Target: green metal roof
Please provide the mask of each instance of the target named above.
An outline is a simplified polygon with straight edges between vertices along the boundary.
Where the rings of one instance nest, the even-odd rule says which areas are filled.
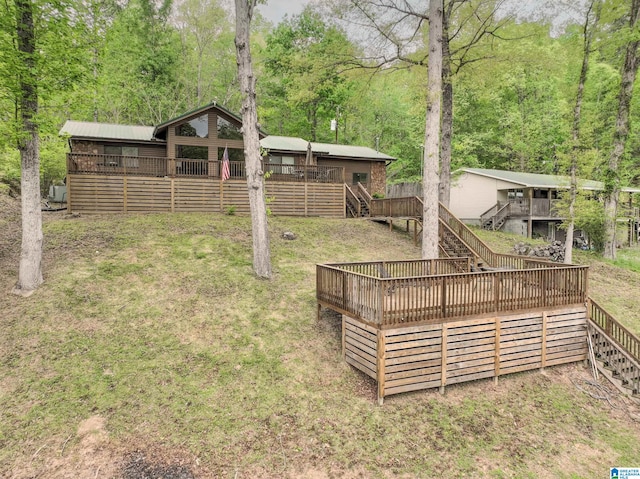
[[[568,189],[570,186],[570,178],[566,176],[538,174],[534,173],[516,172],[492,169],[467,168],[463,168],[458,171],[464,171],[482,176],[516,184],[523,187],[534,188]],[[578,184],[580,189],[600,191],[604,189],[604,184],[599,181],[579,179]],[[636,193],[640,193],[640,189],[625,187],[621,191]]]
[[[90,122],[86,122],[67,120],[59,132],[60,135],[68,135],[77,138],[111,139],[115,140],[136,141],[153,141],[154,126],[124,125]]]
[[[394,161],[395,158],[368,147],[311,142],[312,152],[318,156],[335,157],[357,159],[366,159],[384,161]],[[266,137],[261,140],[261,147],[268,149],[292,152],[306,152],[309,142],[301,138],[294,137],[276,136],[271,135]]]
[[[273,150],[278,150],[294,152],[306,152],[309,143],[301,138],[270,135],[260,140],[260,143],[263,148]]]

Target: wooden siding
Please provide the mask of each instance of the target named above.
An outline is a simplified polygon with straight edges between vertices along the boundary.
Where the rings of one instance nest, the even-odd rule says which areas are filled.
[[[69,174],[67,183],[69,212],[90,214],[101,213],[110,213],[191,212],[224,212],[229,208],[234,207],[237,214],[249,214],[249,205],[246,180],[229,180],[225,182],[204,178],[182,177],[177,178],[94,175],[83,174],[77,175]],[[268,181],[266,188],[266,193],[271,211],[277,215],[298,216],[345,217],[344,184],[326,183],[300,183]]]
[[[435,388],[480,379],[496,377],[507,374],[584,360],[587,355],[587,309],[583,305],[566,308],[471,319],[446,323],[421,325],[384,330],[374,328],[352,317],[343,316],[343,354],[347,363],[378,381],[378,400],[390,395],[411,391]]]

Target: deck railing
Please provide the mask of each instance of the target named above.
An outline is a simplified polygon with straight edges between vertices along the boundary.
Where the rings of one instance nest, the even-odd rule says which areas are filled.
[[[585,303],[586,299],[587,275],[588,268],[584,266],[567,266],[555,268],[467,273],[451,272],[442,274],[420,273],[428,270],[429,259],[403,263],[401,271],[414,272],[418,274],[402,277],[386,276],[380,271],[393,272],[392,262],[378,262],[355,264],[317,265],[317,300],[323,305],[357,318],[379,328],[384,328],[418,322],[441,322],[456,318]],[[457,263],[451,260],[431,260],[440,268],[453,268]]]
[[[423,210],[422,207],[422,201],[417,197],[411,197],[407,198],[372,199],[370,208],[371,216],[392,217],[422,217]]]
[[[158,157],[133,157],[114,155],[100,155],[77,153],[67,153],[67,173],[84,174],[137,176],[170,177],[200,177],[220,179],[222,162],[218,160],[180,159],[174,159]],[[262,168],[269,173],[266,178],[274,181],[297,182],[337,183],[344,183],[344,168],[331,166],[303,165],[285,165],[264,163]],[[245,163],[241,161],[229,161],[230,178],[245,179]]]
[[[588,310],[590,319],[597,325],[613,340],[638,362],[640,363],[640,339],[632,333],[616,320],[612,316],[596,303],[593,299],[589,298]]]

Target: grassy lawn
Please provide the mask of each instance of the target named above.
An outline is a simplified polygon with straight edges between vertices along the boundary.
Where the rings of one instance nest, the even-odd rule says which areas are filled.
[[[252,478],[257,477],[391,477],[586,478],[607,477],[611,465],[637,466],[640,455],[639,411],[631,402],[612,394],[609,402],[586,395],[588,372],[581,364],[509,376],[498,382],[482,381],[449,387],[444,396],[433,390],[393,396],[377,407],[375,383],[340,360],[340,318],[326,311],[317,321],[315,297],[315,263],[334,261],[416,258],[420,253],[407,236],[371,222],[354,220],[270,218],[274,279],[263,282],[252,277],[250,219],[223,215],[178,214],[67,218],[55,215],[45,221],[45,284],[28,300],[7,294],[16,278],[18,243],[15,237],[0,238],[0,280],[4,291],[0,297],[0,477],[128,477],[133,463],[143,461],[158,470],[189,471],[190,477]],[[612,271],[628,289],[640,273],[598,261],[591,285],[594,295],[612,296],[601,302],[627,318],[625,307],[611,288]],[[16,220],[5,212],[0,229]],[[297,240],[283,240],[283,231],[295,232]]]

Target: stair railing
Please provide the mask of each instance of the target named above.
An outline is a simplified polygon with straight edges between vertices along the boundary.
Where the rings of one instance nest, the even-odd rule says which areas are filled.
[[[445,231],[450,233],[453,237],[458,239],[462,245],[467,251],[463,256],[471,257],[473,265],[477,266],[479,258],[479,255],[463,240],[451,229],[449,225],[440,218],[439,221],[439,244],[446,242]],[[450,256],[447,252],[447,256],[450,257]]]
[[[481,214],[480,217],[481,224],[484,228],[485,223],[488,223],[494,217],[497,212],[499,208],[499,203],[497,203],[491,207],[486,211]]]
[[[510,214],[510,203],[507,202],[504,206],[501,207],[491,219],[492,223],[492,230],[499,229],[503,222]]]
[[[353,191],[349,186],[345,184],[345,196],[347,204],[355,216],[353,217],[361,217],[361,204],[358,198]]]
[[[616,320],[612,316],[596,303],[593,299],[588,298],[588,308],[589,318],[607,334],[615,343],[632,357],[635,361],[640,363],[640,339],[632,333]]]
[[[359,182],[357,184],[357,196],[364,201],[368,209],[372,208],[371,207],[371,202],[373,198],[372,197],[367,190],[362,184],[363,183]]]

